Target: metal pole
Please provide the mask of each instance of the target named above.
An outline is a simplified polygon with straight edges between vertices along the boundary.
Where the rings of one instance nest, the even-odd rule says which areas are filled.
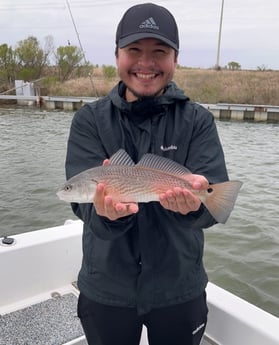
[[[224,0],[222,0],[221,10],[220,21],[219,30],[218,43],[217,56],[216,65],[215,67],[218,71],[220,68],[220,63],[219,65],[220,56],[220,52],[221,38],[222,28],[223,16]]]

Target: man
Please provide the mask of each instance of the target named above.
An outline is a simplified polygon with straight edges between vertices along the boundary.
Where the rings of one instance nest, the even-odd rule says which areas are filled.
[[[98,184],[93,204],[72,204],[73,212],[84,221],[83,244],[83,260],[78,279],[80,292],[78,311],[89,345],[139,345],[143,324],[147,327],[149,345],[198,345],[204,332],[207,319],[207,311],[205,289],[208,280],[202,263],[203,249],[203,230],[217,223],[196,196],[186,189],[176,188],[160,195],[160,202],[152,202],[145,204],[133,204],[113,203],[111,196],[106,194],[106,185]],[[86,169],[104,164],[108,158],[121,148],[125,149],[136,163],[147,151],[166,157],[186,166],[193,172],[192,187],[198,190],[208,189],[208,183],[216,183],[228,180],[223,154],[212,114],[202,107],[192,102],[171,82],[177,63],[179,44],[177,25],[168,9],[149,3],[134,6],[127,10],[118,26],[116,36],[116,63],[121,81],[107,96],[91,104],[86,105],[75,114],[70,132],[66,162],[67,179]]]

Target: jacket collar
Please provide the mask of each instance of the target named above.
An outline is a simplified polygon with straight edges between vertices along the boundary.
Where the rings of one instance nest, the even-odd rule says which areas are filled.
[[[174,103],[178,101],[185,101],[190,99],[184,94],[182,90],[178,89],[174,82],[170,82],[167,86],[165,92],[160,96],[152,98],[144,98],[144,99],[132,102],[127,102],[123,96],[125,92],[126,87],[124,83],[121,81],[110,91],[109,96],[113,104],[122,112],[129,113],[133,113],[133,115],[146,116],[150,116],[162,111],[167,105]]]

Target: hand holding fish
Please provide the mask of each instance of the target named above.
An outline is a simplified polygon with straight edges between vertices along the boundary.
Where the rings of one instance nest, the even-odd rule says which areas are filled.
[[[166,209],[170,210],[174,212],[178,212],[184,215],[188,214],[190,212],[197,211],[201,204],[201,200],[189,190],[185,188],[176,187],[171,189],[166,192],[159,195],[159,200],[161,205]],[[190,182],[193,190],[208,190],[209,184],[207,180],[204,176],[192,174]]]
[[[119,218],[127,216],[138,212],[139,209],[137,203],[114,203],[112,196],[106,195],[105,190],[105,184],[99,183],[96,188],[96,190],[93,201],[96,211],[98,215],[106,217],[111,220],[115,220]],[[109,165],[109,159],[105,159],[103,162],[103,166]]]
[[[210,185],[204,176],[192,174],[187,168],[167,158],[148,153],[144,155],[138,163],[134,163],[126,151],[120,148],[109,160],[105,160],[103,166],[98,166],[84,171],[68,180],[57,193],[58,197],[62,200],[77,203],[94,203],[98,214],[113,220],[138,212],[138,207],[137,203],[144,202],[159,201],[164,208],[184,214],[198,210],[202,202],[217,222],[222,223],[226,222],[234,206],[240,188],[242,184],[240,181],[227,181]]]
[[[106,195],[105,190],[105,186],[102,182],[97,185],[96,191],[94,196],[94,200],[93,200],[96,212],[98,215],[106,217],[111,220],[115,220],[119,218],[127,216],[138,212],[139,209],[137,203],[123,203],[119,202],[114,204],[113,199],[110,195]]]

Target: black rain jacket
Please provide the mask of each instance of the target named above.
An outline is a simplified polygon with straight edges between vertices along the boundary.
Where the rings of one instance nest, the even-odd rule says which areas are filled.
[[[89,298],[100,303],[117,306],[136,307],[140,315],[152,309],[190,301],[204,292],[208,279],[202,262],[204,242],[203,230],[217,223],[202,204],[198,212],[191,212],[187,216],[164,209],[157,201],[144,204],[139,204],[139,213],[113,221],[97,215],[93,204],[72,204],[73,212],[84,221],[83,242],[83,259],[78,281],[79,290]],[[74,116],[69,135],[66,163],[66,176],[69,178],[82,171],[102,164],[104,159],[109,157],[121,148],[125,149],[136,163],[144,154],[148,152],[169,158],[187,167],[192,173],[204,175],[212,184],[228,180],[223,153],[212,114],[202,106],[192,102],[171,81],[162,96],[127,103],[124,98],[125,86],[121,81],[106,97],[82,107]]]

